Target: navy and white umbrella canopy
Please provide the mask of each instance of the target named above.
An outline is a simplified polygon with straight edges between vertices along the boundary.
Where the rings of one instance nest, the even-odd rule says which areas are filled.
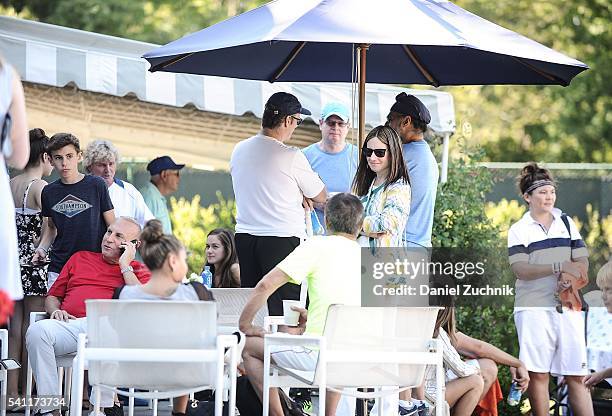
[[[353,81],[354,47],[360,44],[369,45],[367,56],[367,82],[381,83],[446,85],[515,84],[549,84],[568,85],[573,77],[587,69],[587,65],[477,16],[447,1],[407,0],[277,0],[187,36],[151,51],[143,55],[151,64],[151,71],[165,71],[273,81],[349,82]]]

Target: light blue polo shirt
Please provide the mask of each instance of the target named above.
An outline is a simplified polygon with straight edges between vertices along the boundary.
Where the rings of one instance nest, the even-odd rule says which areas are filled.
[[[158,219],[162,223],[164,232],[166,234],[172,234],[172,227],[166,198],[161,194],[156,186],[149,181],[140,191],[143,197],[145,203],[150,210],[154,217]]]
[[[359,159],[359,151],[357,147],[348,142],[342,151],[337,153],[328,153],[321,150],[318,143],[315,143],[310,145],[302,150],[312,168],[320,177],[326,186],[328,192],[350,192],[351,185],[356,172]],[[316,210],[317,217],[322,226],[325,227],[324,214],[321,210]]]
[[[428,144],[424,139],[403,144],[403,156],[409,173],[411,184],[411,208],[404,235],[404,241],[407,247],[431,247],[431,239],[435,204],[439,175],[438,164]]]

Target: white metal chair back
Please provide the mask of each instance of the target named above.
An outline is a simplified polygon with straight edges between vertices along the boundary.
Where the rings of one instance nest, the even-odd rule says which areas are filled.
[[[218,326],[222,326],[238,328],[239,320],[241,314],[245,306],[252,294],[254,290],[253,288],[212,288],[211,291],[217,304],[217,310],[218,314],[217,321]],[[264,320],[268,313],[267,307],[265,304],[257,313],[253,321],[254,325],[260,326],[264,326]]]
[[[130,349],[169,350],[177,350],[176,354],[180,354],[182,350],[215,350],[217,333],[216,318],[216,304],[212,302],[146,301],[87,300],[86,304],[88,321],[88,348],[117,349],[117,354],[128,353]],[[176,390],[194,386],[215,385],[215,363],[182,363],[172,362],[172,352],[168,351],[168,362],[147,362],[113,361],[111,349],[109,360],[90,362],[89,377],[91,385],[126,386],[148,390]]]
[[[357,351],[361,354],[371,352],[373,356],[368,358],[364,356],[354,362],[335,362],[331,359],[327,364],[327,384],[332,386],[347,387],[374,386],[415,386],[422,383],[426,364],[398,364],[391,359],[389,363],[376,362],[376,358],[392,357],[393,353],[408,352],[428,352],[439,307],[380,307],[362,308],[357,306],[331,305],[328,311],[324,334],[327,346],[327,355],[336,350],[345,352]]]
[[[0,370],[0,381],[2,385],[0,393],[0,416],[6,416],[7,385],[8,377],[8,372],[3,366]],[[0,349],[0,359],[8,359],[8,331],[5,329],[0,329],[0,340],[1,344]]]

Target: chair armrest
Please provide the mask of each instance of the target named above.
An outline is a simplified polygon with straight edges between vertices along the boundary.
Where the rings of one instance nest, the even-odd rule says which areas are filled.
[[[38,321],[41,320],[50,318],[49,314],[46,312],[31,312],[30,315],[30,325],[33,323]]]
[[[220,335],[231,335],[235,333],[236,332],[240,332],[239,328],[237,326],[225,325],[218,325],[217,328],[217,333]]]
[[[232,334],[233,335],[217,335],[217,345],[226,348],[236,347],[237,345],[237,338],[236,336]]]
[[[265,317],[264,318],[264,329],[267,331],[273,332],[273,333],[277,332],[277,329],[279,325],[283,325],[285,324],[284,317],[282,316],[267,316]]]
[[[324,336],[304,335],[296,335],[284,333],[274,333],[265,335],[264,340],[264,345],[267,346],[277,345],[296,346],[316,346],[320,347],[324,342]]]

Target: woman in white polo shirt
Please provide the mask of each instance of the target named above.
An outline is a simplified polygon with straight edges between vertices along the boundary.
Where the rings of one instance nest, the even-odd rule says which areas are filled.
[[[557,311],[555,298],[560,272],[569,273],[579,278],[588,267],[588,251],[573,221],[554,206],[556,198],[555,184],[549,172],[533,162],[524,167],[519,178],[519,188],[523,198],[529,206],[529,211],[517,222],[511,226],[508,235],[509,258],[512,269],[517,278],[514,316],[518,334],[521,359],[529,370],[530,382],[528,390],[532,411],[535,416],[549,415],[549,375],[563,375],[569,387],[569,400],[575,415],[594,415],[589,391],[580,382],[587,373],[584,312],[563,308]]]
[[[237,221],[235,239],[241,274],[241,287],[255,287],[260,280],[298,246],[301,239],[306,237],[305,212],[302,205],[304,201],[325,202],[327,197],[324,184],[311,167],[303,153],[297,148],[283,144],[290,139],[295,129],[302,121],[301,114],[309,115],[310,111],[303,108],[296,97],[288,93],[280,92],[272,95],[267,101],[262,118],[262,129],[260,133],[237,144],[230,159],[230,169],[237,208]],[[282,315],[282,299],[299,299],[300,286],[288,284],[277,290],[268,300],[269,314]]]

